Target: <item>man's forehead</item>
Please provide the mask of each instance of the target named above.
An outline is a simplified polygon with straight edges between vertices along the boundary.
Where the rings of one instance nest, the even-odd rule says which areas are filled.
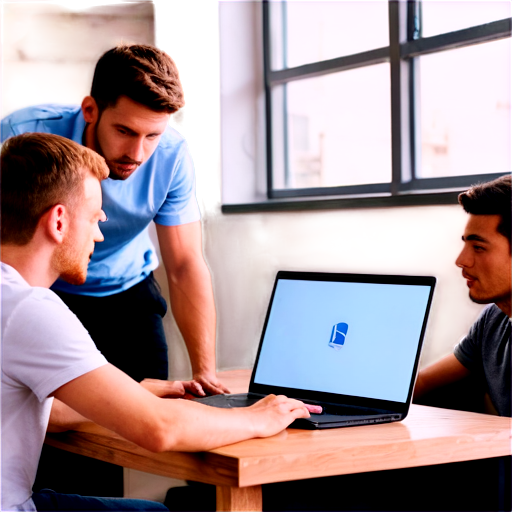
[[[170,118],[170,114],[164,111],[155,111],[146,106],[132,100],[125,96],[121,96],[115,104],[110,106],[106,107],[103,113],[107,113],[111,120],[116,123],[123,124],[129,128],[131,124],[137,125],[141,123],[159,125],[163,124],[165,126],[168,122]]]
[[[89,170],[87,170],[84,176],[83,186],[85,199],[91,198],[95,198],[99,196],[101,197],[101,187],[100,180]]]
[[[488,241],[496,235],[503,236],[497,229],[501,221],[501,215],[478,215],[470,214],[464,232],[463,238],[466,240],[471,240]]]

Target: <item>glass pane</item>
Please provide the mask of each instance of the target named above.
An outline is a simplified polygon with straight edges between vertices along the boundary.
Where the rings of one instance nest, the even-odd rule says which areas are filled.
[[[467,28],[503,19],[511,16],[512,12],[510,0],[448,1],[442,1],[424,0],[421,5],[422,11],[422,36],[426,37],[448,32]]]
[[[272,69],[281,69],[334,58],[388,46],[388,6],[386,0],[360,1],[278,1],[270,2],[272,63]]]
[[[511,38],[503,40],[420,57],[421,117],[421,177],[453,176],[486,173],[511,172]]]
[[[389,64],[385,63],[321,77],[293,82],[275,88],[273,94],[273,112],[274,188],[296,188],[327,187],[375,183],[389,183],[391,179],[391,138]]]

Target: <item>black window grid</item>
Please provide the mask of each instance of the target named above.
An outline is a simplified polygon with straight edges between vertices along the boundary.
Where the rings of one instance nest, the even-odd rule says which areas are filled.
[[[459,48],[511,37],[511,18],[429,37],[421,37],[421,1],[415,0],[402,1],[392,0],[388,1],[390,45],[381,48],[290,68],[271,70],[270,10],[269,1],[263,0],[263,41],[266,129],[267,199],[292,199],[291,203],[280,208],[294,210],[302,207],[321,208],[423,204],[448,204],[456,202],[458,193],[475,183],[492,180],[504,174],[499,173],[427,178],[417,178],[417,140],[416,125],[417,113],[415,65],[415,58],[432,53]],[[286,83],[381,63],[390,63],[391,83],[391,144],[392,170],[391,183],[382,183],[329,187],[274,189],[273,162],[272,88],[282,84],[286,95]],[[324,206],[317,201],[300,202],[300,198],[309,198],[313,196],[327,200]],[[288,163],[285,133],[284,163],[286,175]],[[272,209],[271,205],[259,204],[261,210]],[[344,204],[340,202],[339,196],[345,196]],[[286,98],[283,103],[286,110]]]

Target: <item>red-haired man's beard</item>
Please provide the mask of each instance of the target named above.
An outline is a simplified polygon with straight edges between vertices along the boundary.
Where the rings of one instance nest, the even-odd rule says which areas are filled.
[[[59,277],[70,284],[76,285],[80,285],[85,283],[87,275],[87,269],[90,258],[93,251],[85,251],[75,244],[74,241],[67,238],[56,250],[54,254],[54,268],[59,272]]]

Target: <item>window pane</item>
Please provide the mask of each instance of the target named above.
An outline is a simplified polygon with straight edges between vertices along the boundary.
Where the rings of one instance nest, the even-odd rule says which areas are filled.
[[[421,177],[453,176],[486,173],[511,172],[511,38],[503,40],[420,57],[421,117]]]
[[[386,0],[360,1],[295,1],[286,2],[278,1],[270,2],[272,69],[281,69],[334,58],[388,46],[388,6]]]
[[[426,37],[479,25],[507,18],[512,15],[511,3],[510,0],[448,1],[440,1],[424,0],[421,5],[422,7],[422,36]]]
[[[386,63],[294,82],[273,89],[273,132],[274,188],[299,188],[324,187],[376,183],[389,183],[391,179],[391,137],[389,67]]]

